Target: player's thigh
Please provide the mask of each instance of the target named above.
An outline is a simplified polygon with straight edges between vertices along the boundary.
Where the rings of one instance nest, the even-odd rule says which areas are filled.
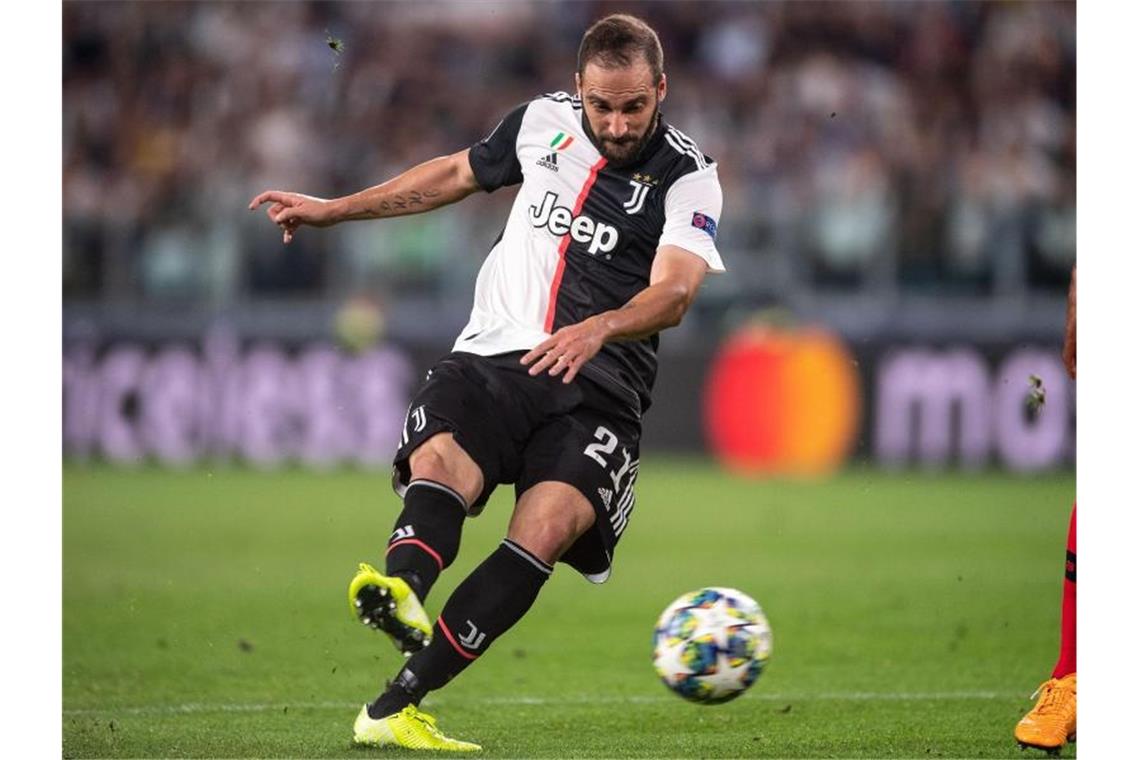
[[[596,518],[594,507],[578,488],[566,482],[554,481],[542,481],[530,487],[522,493],[517,502],[508,527],[508,538],[549,564],[553,564],[584,534],[592,527]]]
[[[437,363],[410,403],[395,458],[393,478],[395,490],[401,494],[411,480],[419,478],[437,481],[460,493],[467,502],[470,515],[478,514],[497,484],[511,478],[521,456],[506,424],[512,411],[492,390],[479,357],[452,354]]]
[[[562,546],[558,558],[576,568],[590,579],[606,576],[618,539],[628,523],[634,506],[633,490],[638,468],[640,426],[636,418],[619,410],[593,407],[580,407],[569,414],[558,417],[535,432],[525,449],[522,474],[516,485],[518,500],[536,486],[553,481],[571,488],[577,495],[574,501],[576,513],[584,505],[590,507],[595,516],[568,546]],[[582,526],[580,519],[573,525]]]

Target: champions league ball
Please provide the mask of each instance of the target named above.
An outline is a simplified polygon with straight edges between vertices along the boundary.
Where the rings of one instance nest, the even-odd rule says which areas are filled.
[[[703,704],[717,704],[734,699],[750,687],[762,674],[772,650],[772,633],[768,622],[758,603],[746,594],[731,588],[707,587],[681,596],[667,607],[658,620],[654,635],[654,666],[658,675],[668,688],[687,700]]]

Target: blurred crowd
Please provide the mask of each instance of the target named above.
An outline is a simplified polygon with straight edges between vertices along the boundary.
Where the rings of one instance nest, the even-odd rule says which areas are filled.
[[[464,148],[484,136],[511,107],[540,93],[572,89],[578,41],[592,20],[611,11],[633,12],[651,22],[661,37],[670,87],[664,115],[718,161],[726,200],[718,243],[734,277],[716,285],[725,297],[765,300],[802,292],[1019,294],[1064,289],[1075,254],[1075,4],[1048,2],[812,2],[766,3],[452,2],[412,3],[66,2],[63,7],[63,150],[64,296],[69,301],[167,301],[218,306],[264,297],[333,298],[364,292],[388,299],[406,294],[469,301],[474,273],[502,224],[513,193],[508,189],[442,213],[300,233],[288,248],[264,217],[245,210],[251,196],[270,186],[325,196],[345,194],[377,183],[420,161]]]

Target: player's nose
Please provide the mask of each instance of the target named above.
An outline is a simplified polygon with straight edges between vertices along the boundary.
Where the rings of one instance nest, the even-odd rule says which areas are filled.
[[[625,135],[629,130],[628,121],[620,115],[611,117],[608,130],[613,138],[619,139]]]

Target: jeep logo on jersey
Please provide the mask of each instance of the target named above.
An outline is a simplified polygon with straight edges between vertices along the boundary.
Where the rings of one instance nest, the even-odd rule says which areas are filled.
[[[530,219],[534,227],[545,227],[558,237],[569,233],[573,241],[589,244],[588,250],[590,254],[605,253],[613,250],[618,240],[618,230],[614,227],[594,220],[584,215],[574,216],[570,208],[563,206],[556,206],[557,194],[553,191],[546,191],[541,207],[530,206]]]

